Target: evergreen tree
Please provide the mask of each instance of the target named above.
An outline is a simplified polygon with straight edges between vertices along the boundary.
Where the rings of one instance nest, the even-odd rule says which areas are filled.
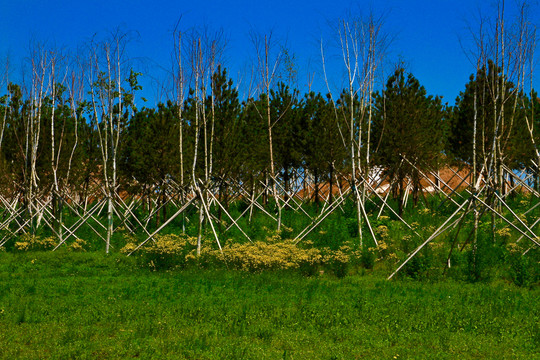
[[[439,97],[427,96],[425,89],[411,73],[405,75],[404,68],[399,68],[388,80],[383,91],[376,93],[374,98],[375,110],[372,127],[373,134],[372,139],[373,159],[376,165],[380,165],[386,169],[386,174],[393,183],[392,190],[394,198],[398,200],[400,215],[403,211],[403,198],[407,185],[406,180],[411,179],[413,186],[413,196],[416,204],[420,190],[420,182],[421,176],[419,171],[437,167],[441,158],[444,142],[443,106]],[[416,166],[410,165],[405,159]]]
[[[301,117],[301,113],[298,101],[298,90],[291,90],[285,83],[279,82],[276,90],[270,90],[270,102],[272,117],[274,121],[273,127],[274,139],[273,139],[276,167],[278,173],[283,180],[285,191],[289,194],[291,178],[295,169],[298,169],[301,163],[301,137],[300,139],[301,127],[300,123]]]
[[[214,99],[214,114],[211,108],[207,109],[209,113],[208,117],[214,116],[214,124],[213,161],[213,177],[217,181],[219,188],[219,196],[223,201],[226,208],[228,201],[228,180],[236,178],[241,170],[242,160],[242,139],[240,117],[240,104],[238,92],[234,87],[232,79],[227,79],[227,71],[219,66],[217,70],[213,75],[212,80]],[[207,107],[211,107],[211,98],[206,103]]]
[[[131,120],[124,138],[120,163],[122,172],[125,178],[124,183],[129,185],[130,192],[138,192],[148,196],[153,193],[159,195],[160,205],[165,201],[169,177],[173,176],[178,173],[179,166],[178,161],[178,139],[176,135],[176,112],[173,105],[170,101],[166,104],[159,103],[156,110],[145,108],[135,113]],[[161,218],[166,219],[166,206],[161,209]],[[159,214],[155,221],[159,226],[160,218]]]
[[[28,168],[26,145],[26,135],[28,131],[25,120],[28,116],[30,105],[28,101],[23,98],[22,90],[20,86],[11,82],[8,86],[9,102],[6,98],[6,124],[4,130],[2,146],[2,150],[5,168],[7,172],[3,177],[6,186],[10,189],[12,193],[23,192],[27,181]]]
[[[473,159],[474,125],[475,116],[477,121],[476,156],[477,164],[483,164],[493,154],[493,139],[500,110],[496,110],[504,104],[506,114],[511,114],[515,99],[510,98],[515,86],[503,78],[498,68],[490,61],[487,68],[482,66],[475,75],[471,75],[469,81],[456,100],[455,110],[452,117],[451,126],[448,142],[448,152],[457,159],[472,164]],[[496,93],[496,88],[503,86],[503,81],[506,89],[505,100]],[[507,137],[508,126],[496,130],[500,133]]]
[[[503,195],[506,188],[503,184],[505,172],[504,167],[515,170],[529,167],[538,160],[534,144],[538,138],[538,126],[533,123],[539,123],[535,116],[534,102],[526,95],[517,89],[514,84],[503,75],[502,70],[489,60],[487,65],[478,69],[476,75],[471,75],[465,89],[456,100],[455,110],[453,114],[447,152],[458,160],[473,164],[473,154],[476,154],[476,168],[478,172],[483,168],[495,171],[497,188]],[[475,121],[476,119],[476,142],[474,138]],[[529,130],[529,125],[533,125],[532,134]]]
[[[311,92],[305,95],[303,102],[303,134],[302,138],[303,150],[303,157],[306,169],[314,176],[315,190],[313,198],[318,203],[320,199],[319,188],[319,182],[328,182],[329,197],[329,201],[332,202],[332,190],[334,182],[335,170],[342,170],[348,154],[338,128],[336,116],[333,105],[319,93],[317,94]]]
[[[524,94],[518,94],[518,103],[513,125],[509,131],[509,136],[505,145],[506,149],[507,165],[513,170],[529,168],[534,163],[538,161],[536,150],[540,140],[540,104],[536,92],[532,91],[533,100]],[[528,126],[528,122],[533,125],[532,132],[532,138]]]

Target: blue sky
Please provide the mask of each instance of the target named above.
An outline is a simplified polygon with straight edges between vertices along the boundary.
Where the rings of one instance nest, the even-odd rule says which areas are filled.
[[[0,2],[0,59],[9,56],[14,78],[28,52],[31,39],[69,49],[83,43],[96,33],[102,34],[118,27],[139,33],[129,45],[130,57],[144,60],[140,70],[146,75],[142,80],[144,96],[155,102],[158,96],[149,78],[164,76],[159,67],[169,68],[172,45],[172,31],[178,19],[182,17],[181,27],[185,29],[195,26],[206,25],[213,29],[223,28],[228,39],[225,64],[234,80],[248,67],[254,56],[253,46],[249,39],[250,30],[262,33],[273,31],[274,37],[287,45],[296,58],[300,87],[305,88],[308,71],[315,73],[314,90],[325,92],[326,88],[321,78],[321,64],[319,48],[320,38],[329,44],[332,39],[328,24],[350,12],[367,15],[371,8],[377,14],[385,14],[385,30],[393,39],[387,59],[388,68],[400,58],[426,88],[429,94],[438,94],[451,104],[464,86],[474,69],[463,50],[471,48],[468,26],[480,12],[487,14],[493,11],[491,0],[425,0],[333,1],[232,1],[208,0],[202,2],[157,0],[153,1],[127,0],[62,1],[58,0],[17,0]],[[340,86],[341,76],[339,66],[333,66],[330,72],[334,86]],[[540,19],[540,12],[537,5],[532,8],[531,19]],[[511,12],[515,1],[507,0],[507,7]]]

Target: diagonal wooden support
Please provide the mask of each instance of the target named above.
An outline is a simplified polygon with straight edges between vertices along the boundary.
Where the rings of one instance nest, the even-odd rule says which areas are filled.
[[[192,197],[191,199],[187,199],[189,200],[174,214],[157,229],[152,233],[141,243],[131,252],[127,255],[130,256],[136,251],[143,246],[156,235],[171,222],[179,215],[185,211],[191,204],[196,198],[197,197]]]
[[[90,211],[87,211],[69,228],[62,224],[63,228],[65,229],[68,234],[62,240],[53,250],[54,251],[60,246],[68,240],[71,236],[75,236],[75,232],[91,218],[93,218],[93,213],[102,211],[106,204],[106,199],[101,199],[96,205],[92,207]],[[90,226],[93,231],[106,243],[106,239],[98,232],[94,228]]]
[[[307,227],[300,233],[296,236],[294,240],[294,244],[297,244],[301,241],[312,231],[336,209],[338,208],[338,205],[345,201],[352,192],[353,191],[349,191],[349,193],[345,196],[331,204],[326,211],[326,213],[320,214],[319,217],[314,219],[311,225]]]
[[[540,243],[534,238],[533,238],[507,219],[492,207],[482,200],[477,196],[469,192],[474,198],[484,206],[488,208],[492,213],[496,215],[502,220],[508,224],[515,229],[534,243],[538,246],[540,246]],[[531,231],[533,234],[535,233]]]
[[[445,222],[436,229],[431,236],[427,239],[411,253],[410,253],[405,261],[387,278],[389,280],[403,268],[422,248],[435,238],[442,233],[442,229],[459,213],[464,206],[470,203],[472,197],[471,197],[465,201],[455,210],[453,214],[446,219]]]
[[[228,216],[232,222],[247,239],[251,242],[252,242],[251,238],[246,234],[234,219],[229,213],[217,199],[212,192],[208,192],[218,205],[225,213]]]

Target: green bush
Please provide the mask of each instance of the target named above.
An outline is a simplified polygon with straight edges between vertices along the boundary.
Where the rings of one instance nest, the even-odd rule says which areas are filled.
[[[507,248],[508,252],[509,274],[510,278],[515,285],[522,287],[529,287],[540,282],[540,271],[538,251],[529,254],[523,255],[524,251],[523,247],[522,247],[517,244],[510,244]]]
[[[370,250],[374,248],[369,248],[365,246],[363,247],[361,254],[360,261],[362,266],[366,269],[373,269],[373,268],[375,264],[376,257],[375,256],[375,252],[372,250]]]

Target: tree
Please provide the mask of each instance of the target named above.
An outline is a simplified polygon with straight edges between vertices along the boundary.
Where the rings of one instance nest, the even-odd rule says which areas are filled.
[[[213,106],[206,110],[213,119],[214,132],[213,149],[213,176],[219,187],[219,197],[223,202],[226,209],[228,201],[228,180],[237,176],[240,170],[242,153],[242,149],[240,115],[240,104],[238,92],[233,86],[233,80],[227,78],[227,70],[219,65],[216,71],[212,76]],[[212,104],[211,98],[206,104]],[[221,218],[221,207],[219,214]]]
[[[277,166],[277,172],[283,180],[286,197],[290,190],[290,184],[293,170],[299,167],[301,162],[300,147],[300,134],[301,130],[300,125],[300,117],[301,113],[297,99],[298,95],[298,90],[292,90],[281,81],[275,90],[270,90],[270,102],[272,118],[277,119],[272,126],[274,137],[273,147],[275,150],[275,162]]]
[[[514,85],[503,77],[500,69],[493,62],[489,62],[487,67],[481,67],[475,75],[471,75],[469,81],[456,100],[455,110],[452,117],[448,142],[449,153],[459,160],[472,164],[473,158],[474,126],[473,122],[476,116],[477,128],[477,144],[476,158],[477,164],[483,164],[489,161],[489,157],[492,156],[492,142],[495,135],[496,124],[493,119],[497,117],[493,110],[504,104],[506,114],[511,114],[514,103],[513,99]],[[507,89],[504,99],[512,99],[503,103],[501,98],[493,96],[493,80],[499,87]],[[504,139],[510,136],[510,126],[497,129]]]
[[[240,166],[240,175],[244,184],[247,184],[252,193],[258,187],[259,181],[264,181],[267,171],[269,162],[268,141],[268,130],[265,118],[259,115],[264,112],[266,105],[266,94],[262,94],[256,99],[248,99],[242,103],[240,115],[240,122],[242,137],[242,163]],[[267,202],[266,191],[264,201]]]
[[[375,108],[372,128],[373,132],[373,159],[376,164],[384,167],[386,174],[393,185],[392,190],[394,198],[398,200],[400,216],[403,211],[403,197],[407,187],[406,180],[411,180],[413,187],[413,196],[416,203],[420,189],[420,171],[436,167],[440,161],[444,143],[444,135],[443,108],[440,98],[426,95],[426,90],[412,74],[405,75],[404,68],[398,68],[388,80],[383,91],[375,93]]]
[[[129,121],[135,109],[134,98],[135,92],[142,89],[137,80],[139,74],[129,67],[126,51],[128,40],[127,34],[116,30],[110,38],[102,42],[90,43],[90,62],[88,76],[93,116],[92,123],[95,131],[98,135],[99,147],[101,153],[104,187],[108,202],[107,213],[107,229],[106,250],[108,254],[113,230],[113,218],[114,196],[117,190],[118,174],[117,170],[118,156],[121,144],[120,140]]]
[[[540,99],[536,91],[532,90],[530,96],[531,97],[520,94],[520,98],[522,103],[518,111],[517,125],[513,128],[507,147],[510,160],[509,167],[512,169],[528,169],[529,172],[536,173],[536,185],[537,187],[540,179],[540,173],[538,167],[539,156],[537,147],[540,142]]]
[[[156,110],[144,108],[136,113],[131,120],[124,137],[121,160],[121,169],[129,180],[133,179],[137,181],[135,185],[144,193],[153,192],[159,194],[159,206],[164,202],[167,189],[167,178],[178,172],[178,138],[171,135],[176,133],[175,108],[171,102],[166,105],[159,103]],[[161,214],[164,220],[166,216],[166,207],[162,207]],[[159,213],[155,224],[159,226]],[[131,180],[125,183],[133,183]]]
[[[279,230],[281,226],[282,210],[282,205],[280,201],[276,184],[276,176],[274,148],[273,129],[274,125],[281,119],[272,117],[271,96],[270,89],[273,88],[273,84],[278,75],[280,65],[282,56],[282,51],[274,52],[275,45],[272,41],[272,34],[262,37],[252,33],[252,41],[255,48],[257,59],[256,67],[259,79],[260,95],[260,99],[266,100],[266,107],[263,112],[259,111],[260,117],[266,120],[267,125],[270,175],[272,187],[272,191],[276,206],[278,215],[277,220],[277,229]],[[259,109],[256,105],[255,109]],[[285,114],[282,111],[281,115]]]
[[[318,203],[320,199],[319,190],[319,182],[323,181],[327,181],[329,185],[329,202],[332,203],[332,197],[333,181],[336,169],[342,171],[346,161],[348,152],[343,143],[336,121],[334,108],[329,97],[326,100],[320,93],[316,94],[312,92],[306,94],[303,100],[303,127],[302,140],[303,156],[306,169],[313,175],[315,188],[314,197],[315,202]]]

